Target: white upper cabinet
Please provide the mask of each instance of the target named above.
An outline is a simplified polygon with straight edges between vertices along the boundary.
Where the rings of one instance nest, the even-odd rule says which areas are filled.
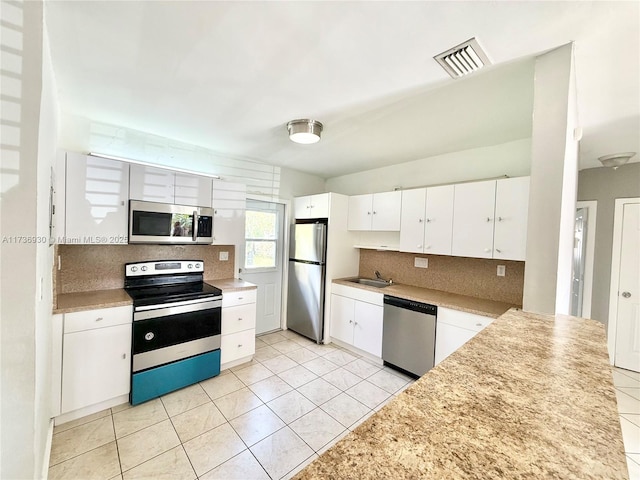
[[[427,188],[426,201],[425,228],[424,253],[428,253],[442,255],[451,255],[452,249],[453,216],[454,196],[454,185],[444,185],[446,186],[431,187]]]
[[[458,256],[482,258],[493,258],[493,240],[496,180],[461,184],[455,185],[452,255]]]
[[[421,188],[402,191],[402,205],[400,235],[399,250],[404,252],[423,253],[424,246],[425,224],[425,208],[427,192],[426,188]]]
[[[174,194],[175,172],[170,170],[152,167],[132,163],[130,171],[130,199],[166,203],[174,203]]]
[[[529,193],[530,177],[519,177],[508,179],[501,179],[497,181],[496,190],[494,246],[493,258],[525,261],[527,230]]]
[[[175,176],[174,191],[175,203],[181,205],[202,206],[207,207],[211,207],[212,191],[212,179],[209,177],[176,172]]]
[[[128,217],[129,163],[68,152],[66,156],[65,229],[66,243],[88,243],[111,244],[127,243]]]
[[[451,255],[454,188],[453,184],[444,186],[406,190],[402,192],[402,207],[399,250],[406,252]]]
[[[387,231],[400,231],[401,215],[402,192],[397,191],[372,194],[349,196],[348,230]]]
[[[244,244],[245,234],[246,190],[246,184],[233,183],[217,180],[213,180],[213,184],[211,204],[214,210],[213,244],[220,245],[236,245],[236,256],[239,256],[239,248]]]
[[[132,164],[130,175],[130,199],[166,203],[210,207],[212,192],[212,179],[208,177],[177,172],[166,169],[137,164]]]
[[[329,193],[324,193],[322,194],[318,194],[294,198],[294,215],[296,219],[327,218],[329,217]]]

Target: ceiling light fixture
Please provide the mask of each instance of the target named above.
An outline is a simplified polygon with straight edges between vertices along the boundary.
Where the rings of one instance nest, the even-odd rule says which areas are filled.
[[[317,143],[320,139],[321,133],[323,129],[323,124],[315,120],[307,119],[296,119],[287,123],[287,127],[290,140],[296,143],[303,144],[310,144]]]
[[[625,153],[620,153],[603,156],[598,158],[601,163],[606,167],[611,167],[615,170],[620,166],[626,164],[630,158],[634,156],[637,152],[623,152]]]

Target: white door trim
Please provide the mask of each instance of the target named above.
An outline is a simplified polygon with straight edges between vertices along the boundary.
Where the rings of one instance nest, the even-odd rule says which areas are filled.
[[[597,201],[577,201],[576,208],[587,208],[587,227],[586,250],[585,266],[583,287],[582,318],[591,318],[592,294],[595,251],[596,222],[597,210]]]
[[[621,248],[623,221],[623,208],[625,204],[640,203],[640,197],[633,198],[615,198],[614,220],[612,254],[611,275],[610,286],[607,340],[610,359],[610,364],[614,366],[615,356],[615,344],[617,324],[618,296],[621,253]]]

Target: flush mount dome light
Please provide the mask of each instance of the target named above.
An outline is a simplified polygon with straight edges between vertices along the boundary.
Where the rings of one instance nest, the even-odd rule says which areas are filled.
[[[634,152],[626,152],[622,153],[614,154],[599,157],[599,161],[606,167],[611,167],[615,170],[620,166],[626,164],[630,158],[637,154]]]
[[[311,144],[316,143],[320,140],[320,136],[323,129],[322,123],[309,119],[299,119],[288,122],[287,127],[290,140],[296,143],[303,144]]]

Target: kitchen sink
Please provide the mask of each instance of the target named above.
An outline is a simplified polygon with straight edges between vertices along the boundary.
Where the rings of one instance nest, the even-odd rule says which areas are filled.
[[[363,278],[355,278],[357,279],[347,280],[351,282],[374,287],[378,288],[382,288],[386,287],[390,285],[391,284],[387,282],[383,280],[382,280]]]

